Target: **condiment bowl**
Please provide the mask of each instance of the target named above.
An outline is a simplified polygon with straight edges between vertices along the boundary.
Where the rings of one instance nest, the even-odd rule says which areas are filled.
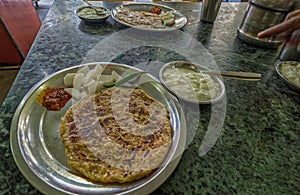
[[[298,79],[300,78],[299,73],[300,75],[300,62],[294,61],[280,61],[278,60],[275,65],[275,68],[277,73],[286,85],[291,89],[295,91],[300,92],[300,87],[299,80],[297,84],[297,82],[291,80],[291,74],[295,75],[294,76],[294,79],[298,74]],[[290,71],[288,74],[285,70],[285,66],[295,67],[295,69],[297,65],[298,66],[297,71]]]
[[[98,6],[96,6],[94,7],[100,10],[98,11],[103,11],[104,13],[102,16],[100,13],[100,15],[96,13],[97,12],[88,6],[83,6],[85,7],[81,7],[76,10],[75,11],[74,13],[82,20],[85,22],[90,23],[101,23],[105,21],[110,15],[110,10],[106,8]],[[84,11],[87,10],[91,10],[91,14],[85,14]]]
[[[224,84],[222,80],[219,76],[206,74],[205,71],[209,70],[207,67],[189,62],[181,61],[174,61],[166,64],[161,67],[159,74],[159,78],[164,87],[177,97],[182,100],[190,103],[201,104],[210,104],[215,103],[219,101],[224,98],[225,94],[225,88]],[[188,89],[190,85],[191,86],[197,85],[198,79],[195,83],[195,79],[193,82],[184,78],[188,78],[186,74],[187,73],[187,72],[192,74],[196,73],[201,78],[203,75],[202,83],[204,82],[204,85],[199,85],[199,86]],[[203,97],[196,94],[201,94],[204,90],[210,94],[207,98],[207,96]],[[179,70],[182,70],[183,74],[185,74],[180,76],[175,74],[177,74]],[[172,72],[174,75],[174,77],[170,76],[170,69],[177,70]],[[174,79],[175,83],[174,82],[175,87],[170,85],[170,81]],[[204,86],[209,83],[212,84],[205,88],[199,87]],[[185,83],[180,87],[181,82]],[[187,93],[184,92],[185,88],[187,91]],[[169,69],[169,73],[165,72]],[[180,89],[180,92],[176,90],[176,89]]]

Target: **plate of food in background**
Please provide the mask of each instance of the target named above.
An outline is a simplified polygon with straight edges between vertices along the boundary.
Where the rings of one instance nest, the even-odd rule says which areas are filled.
[[[111,14],[112,18],[118,22],[126,26],[142,30],[157,31],[170,31],[179,29],[183,27],[187,22],[187,18],[183,14],[176,10],[170,7],[158,4],[152,3],[127,3],[116,7],[116,8],[112,9]]]
[[[292,90],[300,92],[300,62],[294,61],[278,61],[275,63],[275,67],[276,71],[280,77],[288,87],[290,87]]]

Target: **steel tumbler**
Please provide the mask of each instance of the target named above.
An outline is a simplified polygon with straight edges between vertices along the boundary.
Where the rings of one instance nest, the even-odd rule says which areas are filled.
[[[202,6],[200,19],[203,21],[213,23],[215,20],[218,14],[222,1],[223,0],[203,0],[202,2]]]
[[[283,46],[279,55],[279,59],[282,61],[296,61],[300,62],[300,30],[296,30],[298,31],[294,31],[292,35],[289,40],[285,41],[285,43]]]

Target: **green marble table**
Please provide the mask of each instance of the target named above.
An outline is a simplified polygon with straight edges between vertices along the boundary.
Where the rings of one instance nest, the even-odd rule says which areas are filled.
[[[172,60],[193,60],[202,59],[201,64],[207,62],[221,70],[260,72],[264,78],[256,82],[231,80],[224,78],[226,89],[226,97],[221,108],[214,106],[201,106],[197,108],[199,112],[196,119],[192,108],[188,105],[184,105],[187,122],[187,129],[197,129],[193,133],[178,165],[173,174],[152,194],[300,194],[300,108],[300,94],[290,90],[276,74],[274,67],[280,48],[276,50],[262,49],[241,42],[236,36],[236,31],[244,15],[247,3],[223,3],[217,18],[214,24],[210,24],[199,22],[199,18],[201,3],[162,3],[180,11],[187,17],[188,23],[184,28],[177,32],[179,36],[174,38],[178,43],[173,44],[171,39],[167,39],[159,46],[149,38],[149,44],[136,44],[141,47],[126,50],[130,44],[119,37],[117,33],[127,32],[126,36],[143,37],[152,37],[151,33],[143,32],[130,34],[124,27],[117,24],[110,18],[107,23],[96,25],[87,25],[81,22],[74,14],[75,9],[85,4],[81,1],[73,0],[54,1],[54,2],[19,73],[0,110],[0,171],[0,194],[39,194],[38,190],[31,185],[20,172],[15,163],[11,152],[9,139],[11,122],[16,109],[24,96],[32,86],[45,77],[59,70],[86,62],[110,60],[136,66],[144,62],[155,63],[159,65]],[[211,116],[217,113],[220,118],[214,140],[208,144],[206,150],[201,150],[208,129],[211,124]],[[114,8],[119,3],[104,3],[107,8]],[[152,70],[155,76],[157,70]]]

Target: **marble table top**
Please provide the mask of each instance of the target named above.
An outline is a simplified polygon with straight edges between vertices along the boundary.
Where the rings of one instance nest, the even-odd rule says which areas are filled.
[[[0,194],[37,194],[41,193],[27,181],[16,165],[10,147],[10,132],[12,119],[17,108],[25,95],[36,83],[55,72],[66,68],[84,63],[97,61],[122,63],[146,69],[156,76],[161,65],[167,62],[175,60],[187,60],[204,64],[214,69],[236,71],[256,72],[262,74],[262,79],[258,81],[240,81],[223,78],[226,89],[226,98],[221,103],[214,105],[203,105],[199,106],[183,105],[187,122],[187,132],[188,136],[186,148],[176,169],[164,183],[151,193],[156,194],[295,194],[299,194],[300,162],[300,120],[300,95],[287,87],[277,75],[274,66],[278,56],[280,49],[267,49],[259,48],[244,43],[237,38],[237,29],[242,19],[246,9],[247,3],[223,3],[214,24],[199,22],[201,3],[162,3],[179,11],[187,17],[188,23],[180,30],[157,36],[152,33],[125,28],[110,18],[105,23],[94,25],[85,24],[74,14],[74,10],[85,4],[81,1],[74,0],[54,1],[54,2],[19,73],[0,110],[0,161]],[[122,3],[95,2],[111,9]]]

